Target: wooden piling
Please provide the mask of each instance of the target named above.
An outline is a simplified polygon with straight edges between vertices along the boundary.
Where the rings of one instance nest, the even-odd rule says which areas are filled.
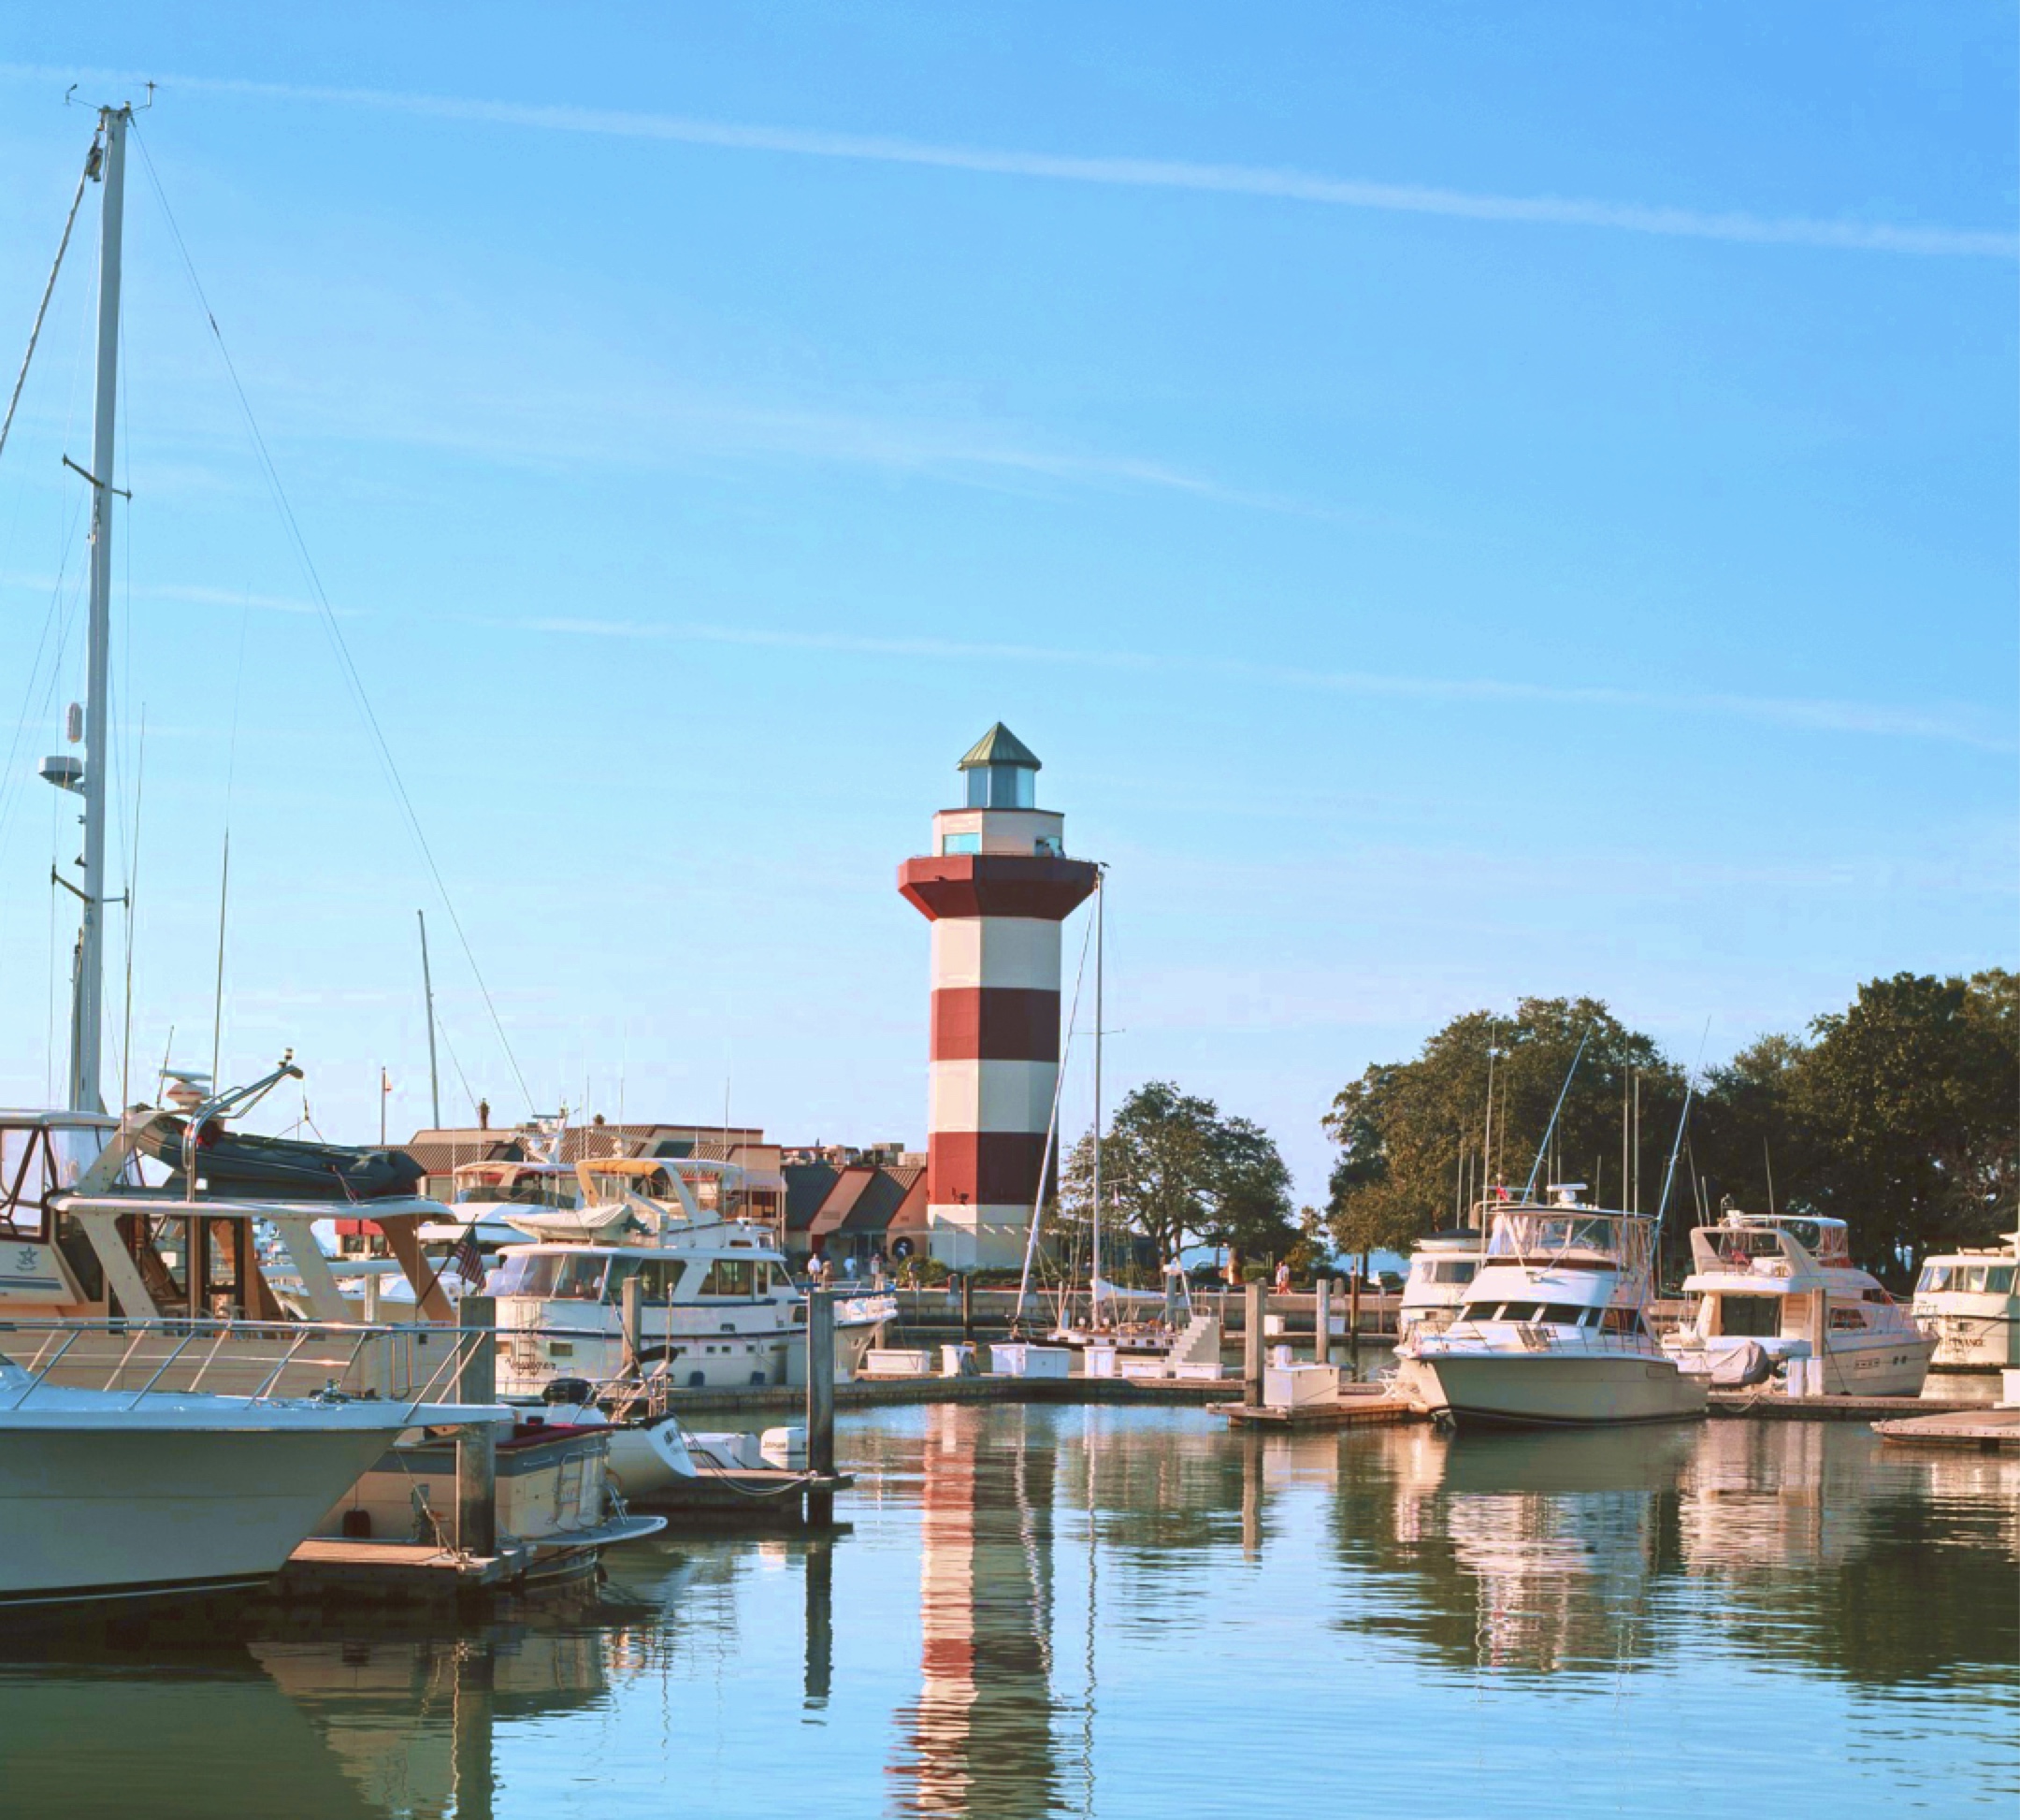
[[[1348,1325],[1349,1353],[1350,1361],[1358,1362],[1361,1318],[1361,1296],[1363,1271],[1357,1270],[1350,1278]]]
[[[456,1431],[455,1456],[457,1497],[456,1545],[463,1553],[485,1558],[497,1553],[496,1496],[496,1428],[487,1422]],[[487,1405],[496,1402],[496,1302],[491,1296],[465,1296],[458,1307],[465,1351],[457,1384],[457,1399],[465,1405]]]
[[[1321,1275],[1315,1283],[1315,1327],[1314,1362],[1321,1365],[1328,1364],[1330,1356],[1330,1316],[1332,1279]]]
[[[974,1339],[974,1311],[973,1303],[974,1284],[973,1272],[963,1272],[960,1278],[960,1302],[962,1339],[965,1343]]]
[[[1264,1339],[1264,1311],[1266,1305],[1266,1288],[1261,1281],[1246,1285],[1244,1325],[1244,1400],[1252,1407],[1261,1407],[1263,1401]]]
[[[835,1478],[834,1423],[834,1386],[835,1334],[833,1304],[830,1291],[815,1289],[808,1292],[806,1336],[807,1357],[806,1388],[807,1470],[816,1484],[825,1485]],[[831,1489],[809,1490],[806,1501],[806,1520],[811,1526],[825,1526],[832,1523],[833,1496]]]
[[[621,1319],[623,1340],[623,1369],[626,1375],[633,1377],[642,1375],[642,1283],[641,1278],[635,1273],[626,1278],[621,1287]]]

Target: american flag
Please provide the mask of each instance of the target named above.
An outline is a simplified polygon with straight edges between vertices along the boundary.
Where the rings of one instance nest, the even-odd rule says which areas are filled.
[[[475,1288],[482,1288],[485,1274],[473,1222],[466,1226],[462,1235],[451,1252],[449,1262],[465,1282]]]

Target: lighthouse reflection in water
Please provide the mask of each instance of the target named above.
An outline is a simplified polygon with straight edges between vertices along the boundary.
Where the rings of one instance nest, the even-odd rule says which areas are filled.
[[[1652,1800],[1760,1812],[2011,1812],[2015,1761],[2020,1465],[1999,1456],[1897,1453],[1858,1425],[1727,1422],[1615,1435],[1445,1438],[1424,1428],[1247,1439],[1195,1412],[957,1406],[853,1417],[840,1437],[859,1485],[833,1538],[659,1538],[610,1556],[611,1582],[594,1602],[457,1629],[346,1621],[335,1633],[0,1637],[0,1813],[414,1816],[833,1815],[1266,1814],[1319,1806],[1421,1813],[1598,1815]]]

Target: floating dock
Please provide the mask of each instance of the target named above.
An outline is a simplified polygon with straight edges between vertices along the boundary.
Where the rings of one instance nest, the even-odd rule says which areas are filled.
[[[1712,1392],[1708,1398],[1710,1416],[1795,1421],[1874,1421],[1912,1411],[1916,1417],[1942,1416],[1986,1411],[1991,1407],[1979,1400],[1895,1397],[1865,1397],[1837,1394],[1790,1396],[1782,1392]]]
[[[1933,1446],[1981,1452],[2020,1452],[2020,1408],[1980,1405],[1964,1411],[1956,1410],[1873,1422],[1871,1426],[1883,1441],[1898,1445]]]
[[[310,1538],[296,1548],[267,1596],[281,1602],[382,1602],[390,1604],[450,1605],[472,1596],[523,1586],[534,1569],[534,1549],[509,1545],[494,1554],[479,1556],[428,1544]],[[538,1578],[541,1586],[562,1584],[593,1573],[598,1556],[594,1548],[585,1548],[575,1557],[543,1565]]]
[[[1231,1425],[1302,1431],[1428,1421],[1428,1417],[1409,1401],[1370,1389],[1353,1392],[1344,1388],[1336,1400],[1306,1404],[1293,1408],[1263,1405],[1223,1403],[1211,1406],[1212,1412],[1225,1415]]]

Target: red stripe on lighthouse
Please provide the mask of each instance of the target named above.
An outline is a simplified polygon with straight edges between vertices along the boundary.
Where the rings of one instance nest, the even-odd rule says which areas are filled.
[[[1058,990],[1003,987],[942,987],[931,994],[931,1058],[934,1061],[982,1060],[1052,1062],[1058,1061],[1060,1003]]]
[[[1005,1204],[1029,1207],[1036,1197],[1046,1145],[1046,1133],[964,1132],[935,1132],[929,1135],[929,1177],[933,1203],[976,1205]]]

